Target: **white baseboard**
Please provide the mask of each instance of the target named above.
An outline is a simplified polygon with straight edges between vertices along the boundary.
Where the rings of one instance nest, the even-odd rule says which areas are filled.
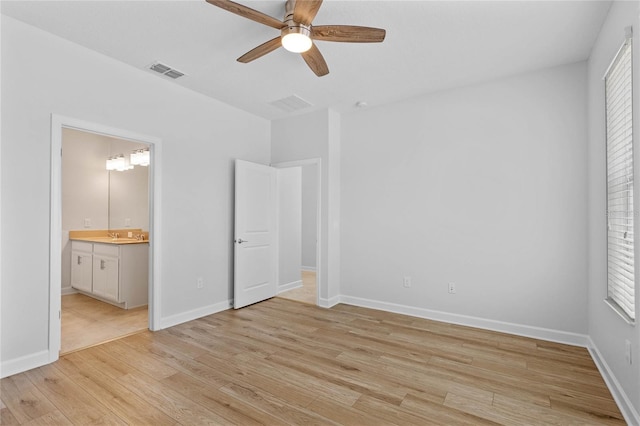
[[[3,378],[45,365],[50,363],[49,350],[45,350],[32,354],[10,360],[3,360],[0,365],[0,378]]]
[[[75,288],[68,286],[70,287],[62,287],[61,290],[61,294],[62,296],[67,295],[74,294],[78,293],[78,291],[74,289]]]
[[[302,280],[298,280],[285,284],[279,285],[277,289],[277,294],[281,294],[282,293],[293,289],[302,287],[303,285]]]
[[[319,298],[318,301],[318,306],[321,307],[326,308],[330,308],[340,303],[341,302],[341,298],[340,296],[336,296],[334,297],[329,299]]]
[[[301,270],[304,271],[312,272],[316,272],[316,267],[308,266],[301,266]]]
[[[588,341],[588,349],[600,373],[608,387],[612,395],[623,415],[628,425],[640,425],[640,415],[624,391],[624,390],[611,370],[595,344],[589,336]]]
[[[169,316],[165,318],[161,318],[158,330],[164,329],[170,327],[213,314],[230,309],[233,305],[233,299],[225,301],[203,307],[185,312]]]
[[[469,316],[444,312],[373,300],[343,295],[339,297],[341,303],[386,311],[439,321],[512,334],[527,337],[584,347],[588,346],[588,336],[581,334],[511,323]]]

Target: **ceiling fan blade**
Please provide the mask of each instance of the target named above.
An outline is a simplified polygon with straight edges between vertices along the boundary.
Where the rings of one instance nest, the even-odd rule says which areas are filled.
[[[354,42],[358,43],[381,42],[385,39],[386,31],[383,29],[357,26],[343,25],[325,25],[321,26],[312,26],[312,38],[316,40],[338,42]]]
[[[243,55],[237,59],[238,62],[247,63],[259,58],[275,50],[281,46],[281,37],[279,36],[262,44],[251,50]]]
[[[206,0],[208,3],[226,10],[230,12],[254,21],[271,27],[277,29],[282,29],[285,25],[283,22],[263,13],[229,0]]]
[[[308,51],[300,53],[307,64],[316,75],[320,77],[328,74],[329,70],[325,60],[319,50],[314,43]]]
[[[322,4],[322,0],[295,0],[293,21],[306,25],[310,25],[317,13],[319,9]]]

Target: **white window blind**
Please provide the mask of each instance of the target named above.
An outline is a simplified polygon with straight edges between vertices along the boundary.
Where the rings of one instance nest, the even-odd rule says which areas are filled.
[[[632,53],[631,38],[628,38],[619,51],[605,76],[607,176],[608,255],[608,284],[607,301],[631,319],[635,320],[634,236],[633,182],[634,178],[633,164],[632,111]]]

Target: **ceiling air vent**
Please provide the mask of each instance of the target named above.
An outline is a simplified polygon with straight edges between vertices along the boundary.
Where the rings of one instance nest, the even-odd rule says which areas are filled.
[[[185,75],[185,74],[179,71],[159,62],[156,62],[147,67],[151,70],[164,75],[173,79],[176,79]]]
[[[302,110],[312,106],[312,104],[304,100],[296,95],[291,95],[291,96],[274,101],[268,104],[271,105],[285,112],[292,112]]]

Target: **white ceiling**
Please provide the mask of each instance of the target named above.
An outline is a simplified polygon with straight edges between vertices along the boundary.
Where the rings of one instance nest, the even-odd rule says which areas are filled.
[[[325,0],[314,21],[315,25],[346,24],[386,28],[387,34],[384,43],[356,44],[317,42],[329,66],[330,74],[320,78],[315,76],[299,55],[280,49],[248,64],[236,63],[236,58],[258,45],[278,35],[278,31],[238,16],[199,0],[152,1],[0,1],[2,13],[141,69],[158,60],[188,74],[175,83],[268,119],[276,119],[289,115],[268,103],[295,94],[312,104],[306,111],[330,107],[342,112],[355,108],[356,101],[364,101],[373,106],[440,90],[494,79],[533,70],[586,60],[609,8],[611,1],[409,1]],[[281,20],[284,12],[284,1],[236,0]],[[160,78],[168,78],[151,71],[144,71]]]

